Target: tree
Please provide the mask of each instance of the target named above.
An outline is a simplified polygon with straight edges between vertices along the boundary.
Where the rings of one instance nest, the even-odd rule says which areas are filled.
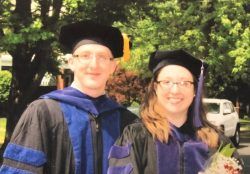
[[[208,97],[228,98],[233,101],[241,100],[246,94],[242,91],[250,90],[248,84],[246,89],[242,90],[242,85],[248,83],[250,78],[249,38],[250,8],[249,2],[244,0],[240,1],[183,1],[185,0],[176,1],[172,0],[168,1],[157,0],[148,4],[148,11],[139,11],[136,7],[130,10],[130,20],[126,25],[118,23],[121,26],[133,33],[134,40],[133,45],[139,45],[133,51],[132,62],[127,65],[129,69],[136,69],[141,74],[148,75],[146,68],[150,52],[156,49],[167,49],[184,48],[199,58],[204,59],[209,63],[209,72],[206,85],[208,89]],[[139,20],[132,17],[137,15]]]
[[[8,71],[0,71],[0,116],[5,116],[5,114],[3,108],[7,107],[6,106],[7,101],[8,99],[10,86],[11,80],[11,73]]]
[[[131,105],[132,103],[136,103],[140,104],[143,96],[146,90],[145,86],[147,86],[148,81],[149,80],[144,78],[140,78],[137,74],[131,71],[128,71],[123,68],[119,67],[116,71],[113,77],[108,81],[107,86],[107,91],[109,94],[109,96],[113,98],[113,99],[127,107]]]
[[[12,4],[11,1],[4,1],[6,8],[2,13],[5,18],[1,18],[1,25],[0,27],[2,32],[1,43],[1,48],[9,53],[13,57],[12,70],[12,77],[10,93],[8,103],[8,108],[7,141],[21,113],[25,107],[30,101],[32,97],[36,92],[44,75],[47,70],[51,72],[56,72],[55,63],[53,57],[57,57],[56,53],[51,45],[55,40],[55,35],[58,24],[60,10],[62,6],[62,0],[57,0],[53,3],[49,1],[38,1],[36,5],[32,6],[32,0],[19,0]],[[53,9],[50,13],[50,7]]]
[[[45,73],[48,72],[55,74],[59,73],[58,68],[58,56],[62,55],[57,42],[57,38],[60,26],[73,21],[87,19],[93,19],[106,24],[112,24],[115,20],[126,21],[126,10],[127,6],[137,3],[143,3],[148,1],[141,0],[137,2],[129,1],[119,0],[114,3],[109,0],[105,1],[99,0],[94,1],[90,0],[85,1],[81,0],[18,0],[14,1],[10,0],[1,0],[0,13],[0,51],[6,51],[11,55],[13,59],[12,76],[10,92],[8,100],[8,109],[7,107],[8,116],[6,140],[5,144],[8,142],[14,128],[21,114],[27,105],[31,102],[39,87],[41,81]]]
[[[6,102],[8,99],[10,86],[11,78],[11,73],[9,71],[3,70],[5,71],[0,71],[0,99],[1,103]]]
[[[26,105],[30,102],[32,97],[36,92],[42,78],[47,71],[54,74],[59,73],[57,69],[58,63],[56,59],[61,53],[58,48],[57,38],[60,26],[63,24],[82,19],[93,19],[102,23],[111,24],[118,26],[126,33],[130,34],[133,44],[131,60],[129,63],[124,63],[123,67],[134,72],[140,78],[146,78],[151,75],[147,70],[147,64],[150,53],[156,49],[167,49],[184,48],[196,56],[204,59],[210,64],[209,73],[207,77],[208,96],[213,97],[223,97],[228,98],[234,101],[244,99],[244,101],[249,102],[249,98],[241,91],[249,91],[249,82],[243,90],[243,85],[250,81],[249,64],[249,31],[250,13],[249,2],[245,0],[233,1],[210,1],[204,0],[200,1],[170,0],[143,0],[133,1],[117,0],[115,4],[110,0],[105,1],[101,0],[56,0],[52,1],[48,0],[16,0],[13,4],[11,0],[0,0],[1,4],[0,9],[0,50],[8,52],[13,58],[13,69],[12,74],[11,89],[8,101],[9,105],[8,111],[7,140]]]

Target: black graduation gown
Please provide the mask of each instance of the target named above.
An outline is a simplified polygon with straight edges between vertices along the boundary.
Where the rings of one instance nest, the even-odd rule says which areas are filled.
[[[216,149],[211,149],[205,144],[195,138],[194,133],[189,127],[188,124],[184,124],[182,127],[178,128],[173,126],[171,135],[168,143],[162,143],[157,140],[154,140],[151,135],[142,123],[138,122],[130,125],[125,128],[123,133],[121,137],[116,141],[115,145],[111,148],[109,156],[109,165],[108,174],[114,174],[118,173],[127,174],[196,174],[204,169],[204,165],[208,158],[212,156],[215,153]],[[225,144],[230,143],[230,140],[223,136],[219,140]],[[237,159],[238,157],[237,151],[233,154]]]
[[[70,87],[63,90],[52,92],[35,101],[31,103],[22,115],[14,131],[10,142],[7,146],[3,155],[4,161],[0,173],[9,173],[28,174],[32,173],[45,174],[106,174],[108,166],[108,154],[109,150],[124,127],[129,123],[136,118],[136,116],[105,96],[95,99],[88,97],[77,90]]]

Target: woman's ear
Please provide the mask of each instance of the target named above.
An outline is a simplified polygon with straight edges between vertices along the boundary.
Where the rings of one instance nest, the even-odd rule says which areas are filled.
[[[156,82],[152,82],[153,84],[154,89],[156,90],[157,88],[157,83]]]

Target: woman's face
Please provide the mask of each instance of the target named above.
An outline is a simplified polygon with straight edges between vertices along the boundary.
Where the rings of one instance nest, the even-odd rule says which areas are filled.
[[[177,115],[183,116],[183,115],[187,116],[188,109],[192,102],[195,95],[194,84],[193,85],[194,80],[192,75],[190,71],[187,69],[181,66],[177,65],[168,65],[164,67],[160,70],[160,71],[157,78],[157,82],[155,82],[155,86],[158,103],[162,106],[166,113],[166,115],[175,116],[179,116]]]

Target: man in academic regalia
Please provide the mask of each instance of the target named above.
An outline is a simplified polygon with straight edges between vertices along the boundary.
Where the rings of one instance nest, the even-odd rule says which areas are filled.
[[[22,115],[15,129],[10,142],[7,146],[3,155],[4,161],[0,173],[15,173],[26,174],[30,173],[47,174],[106,174],[108,166],[108,154],[109,150],[126,125],[134,120],[136,116],[109,98],[105,93],[106,83],[109,77],[115,70],[117,63],[115,59],[123,56],[124,40],[122,35],[119,29],[113,27],[97,24],[91,21],[84,21],[63,26],[60,32],[59,41],[67,50],[71,51],[72,55],[68,62],[70,68],[74,74],[74,80],[71,86],[61,90],[57,90],[40,97],[41,98],[31,103]]]

